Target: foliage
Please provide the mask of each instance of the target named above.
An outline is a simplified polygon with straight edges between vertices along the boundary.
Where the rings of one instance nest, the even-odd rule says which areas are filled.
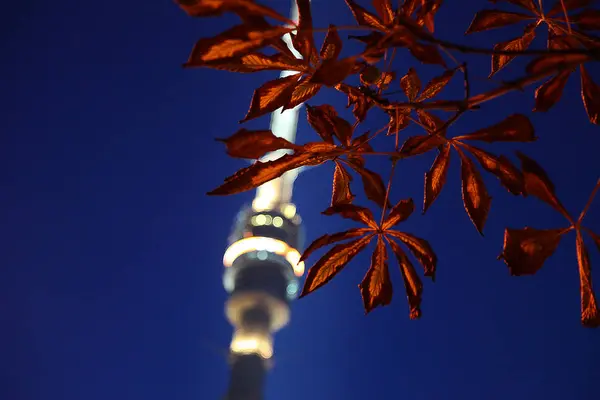
[[[447,137],[447,131],[457,120],[477,109],[482,104],[529,85],[537,85],[534,112],[549,111],[560,99],[567,79],[579,69],[583,105],[591,123],[600,124],[600,86],[593,81],[587,66],[600,60],[600,39],[592,34],[600,29],[600,10],[590,8],[593,0],[556,0],[546,13],[542,0],[489,0],[499,7],[478,11],[465,33],[470,34],[525,23],[522,33],[510,40],[495,44],[492,49],[473,47],[451,42],[435,35],[435,17],[442,7],[442,0],[400,0],[395,8],[391,0],[372,0],[373,12],[351,0],[345,0],[358,24],[352,28],[368,34],[348,36],[365,44],[360,54],[341,58],[343,42],[336,26],[330,25],[321,47],[314,42],[310,0],[297,0],[299,20],[296,24],[271,9],[252,0],[178,0],[179,5],[192,17],[209,17],[228,12],[238,14],[242,23],[213,37],[198,40],[185,67],[204,67],[244,73],[268,70],[291,71],[290,75],[267,82],[255,90],[247,113],[241,122],[251,120],[281,108],[289,109],[307,101],[326,86],[346,95],[356,121],[352,123],[342,119],[331,105],[307,106],[308,121],[321,140],[298,145],[277,137],[269,130],[240,130],[224,141],[231,156],[258,160],[253,164],[240,170],[208,194],[226,195],[247,191],[298,167],[335,163],[330,207],[322,214],[341,216],[358,222],[361,227],[319,237],[304,251],[303,260],[320,248],[334,244],[310,269],[302,292],[302,297],[326,284],[372,241],[376,241],[371,264],[360,286],[366,312],[390,302],[392,297],[387,250],[388,245],[401,268],[412,319],[419,318],[423,285],[412,263],[400,244],[404,245],[423,268],[425,276],[435,277],[437,257],[427,241],[396,229],[396,225],[407,219],[414,209],[413,200],[400,200],[392,207],[389,195],[398,161],[431,152],[438,154],[425,176],[423,210],[425,214],[444,188],[453,150],[461,160],[462,193],[465,210],[479,233],[483,233],[491,202],[479,168],[497,177],[501,185],[515,196],[534,196],[552,207],[568,221],[567,227],[546,230],[506,228],[501,256],[512,275],[534,274],[554,252],[564,234],[575,230],[581,294],[581,320],[584,326],[600,327],[600,313],[592,287],[590,260],[582,235],[589,234],[600,250],[600,236],[581,224],[600,185],[599,179],[579,217],[575,220],[560,202],[550,179],[539,164],[519,151],[520,169],[505,155],[497,155],[477,147],[472,143],[535,142],[534,126],[524,114],[500,115],[494,123],[469,134]],[[498,83],[494,89],[473,95],[467,64],[456,61],[455,53],[491,55],[491,79],[517,57],[530,57],[525,73],[519,79]],[[423,85],[417,71],[412,68],[397,80],[407,101],[394,100],[389,88],[397,74],[391,67],[394,56],[403,50],[423,64],[430,64],[440,69],[439,75]],[[378,222],[370,209],[354,204],[349,169],[360,175],[364,192],[382,211]],[[376,108],[387,115],[389,123],[378,132],[355,135],[356,128]],[[379,175],[365,167],[365,156],[390,156],[392,167],[387,186]],[[458,99],[435,100],[446,85],[460,73],[464,84],[464,96]],[[374,151],[371,140],[384,132],[395,138],[392,151]],[[532,49],[532,42],[543,26],[549,36],[545,48]],[[287,148],[291,152],[271,162],[258,161],[265,153]],[[423,131],[420,135],[402,137],[402,132],[410,126]],[[302,57],[297,58],[281,37],[288,33],[294,48]],[[360,84],[347,84],[351,76],[358,76]],[[434,111],[452,113],[448,118],[439,117]]]

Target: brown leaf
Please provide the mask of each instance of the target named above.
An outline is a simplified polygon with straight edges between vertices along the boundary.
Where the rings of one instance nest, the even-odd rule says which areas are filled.
[[[349,263],[360,251],[364,249],[374,236],[371,234],[344,244],[339,244],[330,249],[315,265],[310,268],[307,274],[302,292],[299,297],[301,298],[321,287],[327,283]]]
[[[313,35],[313,26],[310,0],[296,0],[298,11],[299,20],[298,25],[298,29],[296,33],[295,47],[305,60],[310,60],[312,53],[316,51],[315,49]]]
[[[352,193],[350,187],[350,183],[352,179],[350,175],[341,163],[335,160],[335,168],[333,180],[333,186],[331,202],[331,206],[343,204],[348,204],[352,202],[355,196]]]
[[[375,307],[388,305],[391,302],[393,291],[388,269],[387,260],[388,259],[384,241],[380,235],[378,235],[376,248],[372,255],[371,264],[363,280],[359,286],[366,314],[373,310]]]
[[[311,82],[316,83],[323,84],[327,86],[334,86],[338,84],[351,74],[356,63],[356,57],[348,57],[341,60],[331,59],[324,60],[320,66],[316,70],[311,79]]]
[[[588,252],[585,246],[580,230],[577,230],[576,245],[580,279],[581,305],[581,321],[584,326],[589,327],[596,327],[600,326],[600,314],[592,285],[591,268]]]
[[[543,55],[534,59],[527,65],[526,70],[527,74],[532,75],[542,74],[543,75],[551,75],[559,71],[572,69],[585,62],[590,60],[592,56],[585,54],[550,54],[546,55]]]
[[[444,126],[444,121],[436,115],[422,109],[417,109],[416,111],[419,118],[419,122],[426,127],[430,135],[435,133],[439,133],[444,137],[446,130],[440,131]]]
[[[271,180],[280,176],[284,173],[304,165],[314,165],[315,160],[313,154],[303,152],[291,155],[287,154],[273,161],[263,162],[258,161],[248,167],[242,168],[233,175],[225,179],[225,181],[221,186],[206,194],[210,195],[227,195],[244,192],[255,188]]]
[[[440,194],[446,182],[448,169],[450,161],[450,152],[451,148],[449,144],[446,144],[437,156],[430,170],[425,175],[425,188],[423,209],[423,213],[427,213],[426,212]]]
[[[298,262],[304,261],[315,251],[327,245],[335,243],[355,237],[364,235],[372,231],[366,228],[365,228],[356,228],[341,232],[335,233],[331,235],[325,234],[314,240],[307,248],[302,255]]]
[[[423,101],[434,97],[442,91],[452,78],[456,70],[454,69],[445,72],[441,75],[432,79],[426,86],[416,100],[417,101]]]
[[[349,122],[342,118],[338,116],[332,117],[333,127],[334,131],[333,132],[334,135],[343,145],[348,146],[351,144],[351,140],[353,132],[353,126]]]
[[[494,51],[523,51],[527,49],[535,37],[535,31],[536,25],[532,24],[526,27],[522,36],[498,43],[493,48]],[[491,64],[491,72],[487,78],[490,78],[503,68],[517,56],[515,55],[497,54],[493,54]]]
[[[373,5],[377,13],[380,17],[384,24],[388,24],[392,22],[394,18],[394,12],[392,8],[391,0],[372,0]]]
[[[513,165],[509,159],[504,156],[497,156],[489,153],[481,149],[464,144],[460,144],[469,151],[470,151],[484,169],[498,177],[502,185],[510,192],[515,195],[519,195],[524,193],[524,179],[522,173]]]
[[[532,195],[547,203],[569,220],[570,216],[555,194],[555,189],[553,184],[541,166],[535,161],[524,154],[517,151],[517,155],[521,161],[522,168],[525,184],[525,191],[528,195]]]
[[[363,121],[366,117],[368,110],[375,104],[372,100],[368,98],[358,89],[343,83],[335,86],[336,89],[344,93],[348,96],[348,102],[347,107],[354,105],[352,112],[358,121]]]
[[[425,153],[446,143],[446,139],[439,135],[423,135],[410,137],[404,142],[399,152],[401,156],[406,157],[414,156]]]
[[[396,134],[406,128],[410,123],[409,112],[396,110],[389,112],[390,118],[389,127],[387,135],[392,135]]]
[[[591,9],[587,9],[576,15],[570,18],[570,21],[578,26],[579,29],[586,30],[600,30],[600,10]]]
[[[509,116],[502,121],[491,126],[481,129],[469,134],[459,136],[452,138],[455,140],[477,140],[490,143],[495,142],[531,142],[537,140],[534,131],[534,127],[527,116],[520,114],[514,114]]]
[[[351,204],[338,204],[327,209],[321,213],[327,216],[331,215],[338,214],[344,218],[351,219],[358,222],[362,223],[374,229],[377,229],[377,224],[374,219],[372,212],[367,208]]]
[[[560,242],[561,236],[565,229],[539,230],[527,227],[523,229],[511,229],[507,228],[505,231],[503,252],[498,258],[504,260],[508,267],[511,275],[518,276],[535,274],[542,266],[546,259],[552,255]]]
[[[295,87],[289,100],[287,104],[283,108],[284,110],[291,109],[303,103],[316,95],[320,89],[322,85],[313,83],[308,81],[310,77],[306,76],[300,80],[299,84]]]
[[[563,0],[565,8],[569,11],[589,6],[594,0]],[[563,12],[562,3],[561,5],[561,0],[557,0],[554,5],[547,14],[549,17]]]
[[[306,106],[307,112],[307,120],[312,127],[325,142],[333,144],[334,143],[333,136],[333,131],[334,129],[332,120],[337,114],[335,108],[327,104],[314,107],[307,104]]]
[[[270,55],[266,55],[258,52],[254,52],[241,56],[235,57],[209,62],[205,62],[191,58],[184,66],[185,68],[194,67],[205,67],[215,69],[241,73],[249,73],[268,70],[282,70],[305,71],[306,67],[297,60],[288,58],[280,53]]]
[[[553,77],[538,87],[535,92],[535,106],[533,111],[538,112],[546,112],[556,104],[562,96],[563,90],[571,74],[572,70],[564,70]]]
[[[521,7],[525,9],[530,11],[535,12],[537,11],[537,7],[535,3],[533,2],[536,0],[489,0],[490,2],[495,3],[499,1],[505,1]]]
[[[320,57],[324,60],[333,59],[337,59],[342,49],[343,42],[339,36],[336,27],[333,25],[329,25],[328,31],[320,51]]]
[[[491,202],[491,198],[488,194],[482,178],[479,172],[471,160],[462,151],[458,151],[461,158],[461,168],[462,194],[464,205],[468,215],[480,234],[483,236],[483,230],[489,211]]]
[[[581,67],[581,94],[585,110],[591,123],[600,125],[600,86],[595,83],[589,75],[583,64]]]
[[[413,255],[423,267],[425,276],[430,276],[434,280],[436,271],[437,257],[427,241],[404,232],[389,230],[385,234],[396,238],[403,242],[409,249]]]
[[[399,223],[404,221],[413,213],[414,209],[414,205],[413,200],[410,198],[406,200],[400,200],[390,211],[390,212],[384,221],[382,225],[382,230],[387,230],[391,228]]]
[[[227,149],[227,153],[233,157],[253,159],[259,159],[267,153],[273,151],[281,149],[297,149],[301,147],[290,142],[283,138],[275,136],[271,130],[260,130],[250,131],[243,128],[228,138],[217,138],[216,140],[226,143]]]
[[[419,43],[414,43],[409,46],[409,51],[416,59],[425,64],[433,64],[440,65],[446,68],[446,64],[441,55],[438,49],[435,45],[427,45]]]
[[[477,12],[469,27],[465,33],[465,35],[506,26],[517,23],[524,20],[533,19],[530,15],[514,12],[510,12],[499,10],[495,10],[484,10]]]
[[[417,14],[416,23],[420,26],[425,26],[432,34],[434,31],[434,17],[442,3],[442,0],[429,0],[421,2],[423,3],[421,8]]]
[[[243,55],[268,45],[274,41],[278,40],[284,34],[291,31],[291,27],[269,26],[265,28],[256,28],[245,24],[235,26],[224,32],[214,37],[200,39],[195,45],[188,60],[188,64],[192,64],[201,65],[207,63]]]
[[[285,106],[289,101],[295,89],[299,82],[298,80],[301,74],[296,74],[270,81],[264,84],[254,91],[249,109],[244,119],[240,123],[250,120],[274,111],[281,107]]]
[[[421,280],[416,272],[414,267],[398,243],[392,240],[389,241],[389,242],[396,257],[401,271],[408,301],[410,310],[410,319],[418,319],[421,315],[420,307],[423,288]]]
[[[234,12],[241,16],[246,15],[254,15],[274,18],[285,23],[292,24],[292,21],[281,15],[270,8],[256,3],[252,0],[176,0],[180,7],[190,16],[199,17],[215,16],[220,15],[225,12]]]
[[[352,13],[356,20],[359,25],[371,27],[381,31],[386,31],[386,27],[377,16],[369,12],[361,6],[355,3],[354,0],[345,0]]]
[[[421,88],[421,83],[419,78],[415,69],[411,67],[408,71],[406,75],[403,76],[400,80],[400,84],[404,92],[408,99],[412,102],[416,99],[419,92]]]
[[[358,173],[359,173],[362,179],[363,188],[368,199],[373,201],[380,207],[385,208],[384,204],[386,195],[386,187],[380,175],[355,163],[349,165]],[[389,206],[389,199],[386,206]]]

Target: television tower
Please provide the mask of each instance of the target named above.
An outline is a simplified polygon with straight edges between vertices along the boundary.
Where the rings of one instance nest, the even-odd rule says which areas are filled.
[[[227,318],[234,327],[234,331],[230,346],[231,378],[225,400],[261,400],[266,372],[271,365],[270,360],[273,354],[273,334],[285,326],[290,318],[289,302],[297,296],[299,289],[298,279],[304,274],[304,262],[298,263],[301,255],[297,249],[301,247],[303,234],[301,220],[291,199],[293,186],[299,170],[294,170],[258,187],[252,205],[244,208],[238,214],[223,260],[225,268],[223,283],[229,295],[225,308]],[[273,133],[291,142],[295,140],[300,105],[284,112],[277,110],[272,114],[270,127]],[[288,151],[282,150],[267,154],[261,161],[277,159]],[[282,38],[298,59],[301,55],[294,49],[289,34]],[[296,1],[292,0],[291,21],[299,21]],[[281,78],[297,72],[283,71]]]

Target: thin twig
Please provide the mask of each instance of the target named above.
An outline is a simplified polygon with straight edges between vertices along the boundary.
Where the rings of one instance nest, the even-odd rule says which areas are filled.
[[[600,188],[600,177],[591,193],[587,202],[578,219],[577,224],[578,225],[580,225],[586,214],[595,196]]]

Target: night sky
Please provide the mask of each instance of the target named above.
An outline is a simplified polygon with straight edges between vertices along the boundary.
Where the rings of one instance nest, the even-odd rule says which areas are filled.
[[[172,1],[34,1],[5,3],[1,18],[0,109],[0,258],[0,398],[7,400],[199,400],[219,399],[228,384],[227,350],[232,331],[223,314],[222,257],[235,213],[252,199],[252,192],[220,198],[204,195],[246,162],[229,158],[215,138],[233,135],[247,109],[253,89],[278,75],[273,72],[244,75],[204,69],[181,69],[196,39],[221,32],[238,20],[235,16],[196,20],[185,15]],[[394,202],[411,196],[419,209],[399,228],[429,240],[439,258],[436,283],[424,279],[423,319],[411,322],[400,274],[390,258],[391,273],[396,291],[393,304],[365,316],[357,286],[369,266],[370,251],[358,256],[332,283],[292,305],[292,323],[275,336],[276,363],[266,386],[266,400],[393,399],[429,400],[446,399],[594,399],[600,377],[600,332],[580,326],[579,289],[574,233],[565,236],[559,248],[535,277],[510,277],[506,265],[498,260],[505,227],[558,228],[567,223],[540,200],[513,197],[489,174],[483,175],[493,202],[482,239],[462,208],[459,159],[454,155],[444,191],[425,216],[421,215],[423,175],[435,158],[432,153],[400,163],[391,196]],[[448,136],[471,132],[519,111],[532,117],[539,143],[494,147],[515,160],[513,149],[521,149],[541,163],[556,184],[559,196],[569,211],[579,214],[600,174],[600,129],[588,122],[579,95],[579,75],[573,74],[558,105],[548,114],[531,114],[533,88],[488,103],[453,126]],[[294,197],[309,239],[355,226],[339,218],[320,216],[330,199],[332,164],[304,171],[297,181]],[[463,37],[475,11],[490,4],[447,0],[436,18],[436,32],[458,42],[487,47],[520,34],[521,26]],[[341,0],[314,1],[315,27],[352,24],[352,15]],[[488,81],[489,57],[468,57],[475,94],[495,86]],[[334,103],[348,119],[344,96],[325,88],[309,104]],[[303,108],[298,129],[298,143],[319,140],[306,121]],[[597,197],[586,220],[588,226],[600,234],[600,201]],[[394,64],[402,75],[416,61],[400,50]],[[367,166],[387,176],[390,163],[384,157],[368,159]],[[375,111],[358,133],[380,128],[387,121]],[[526,61],[514,61],[497,79],[520,76]],[[440,98],[455,98],[463,92],[459,74]],[[423,82],[443,71],[436,66],[423,68]],[[600,271],[600,255],[588,240],[592,264]],[[268,115],[245,125],[257,129],[268,128]],[[287,15],[289,2],[263,1]],[[600,82],[598,66],[589,65],[593,78]],[[374,148],[383,148],[393,139],[383,137]],[[354,43],[344,50],[348,55],[362,48]],[[359,195],[356,204],[374,206]],[[600,295],[600,273],[596,273],[596,293]],[[402,135],[421,133],[413,127]],[[541,32],[535,43],[543,46]]]

